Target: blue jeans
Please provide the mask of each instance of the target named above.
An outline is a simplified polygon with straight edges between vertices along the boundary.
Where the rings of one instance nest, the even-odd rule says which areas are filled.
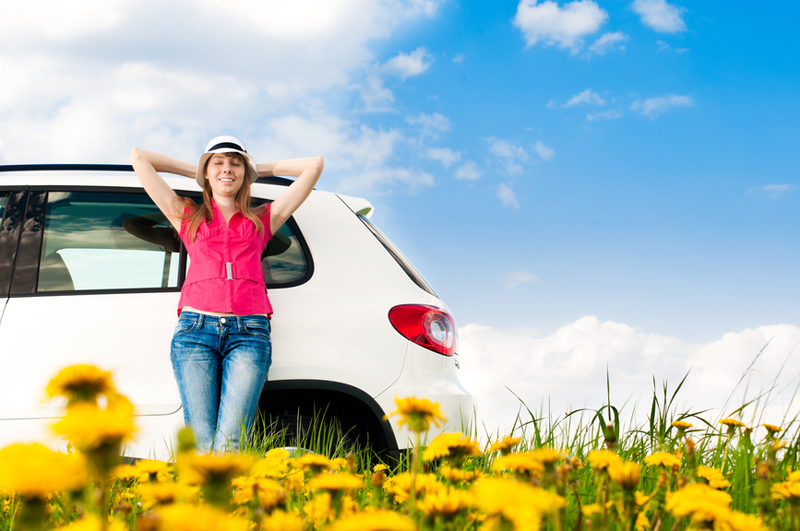
[[[171,343],[171,361],[183,404],[186,424],[193,429],[199,450],[203,452],[230,450],[239,451],[240,437],[249,433],[271,362],[270,324],[268,318],[263,316],[243,316],[217,317],[185,311],[181,315]]]

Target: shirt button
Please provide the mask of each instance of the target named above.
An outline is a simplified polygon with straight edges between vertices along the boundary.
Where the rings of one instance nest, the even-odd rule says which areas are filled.
[[[220,324],[225,324],[226,323],[226,319],[224,317],[220,318]]]

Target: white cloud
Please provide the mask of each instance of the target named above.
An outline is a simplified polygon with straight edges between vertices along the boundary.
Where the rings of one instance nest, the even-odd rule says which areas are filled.
[[[379,68],[379,72],[398,76],[405,80],[406,78],[420,75],[426,71],[432,63],[432,57],[424,47],[420,47],[409,54],[401,52],[396,56],[392,58]]]
[[[635,12],[641,16],[642,23],[650,27],[656,31],[664,33],[673,33],[686,31],[687,27],[681,16],[685,9],[681,7],[677,7],[667,3],[666,0],[634,0],[632,7]]]
[[[489,137],[486,141],[490,144],[489,150],[503,165],[509,174],[517,174],[523,172],[523,167],[521,163],[529,159],[529,155],[522,147],[514,145],[507,141],[493,137]]]
[[[511,289],[525,283],[531,283],[538,282],[539,278],[532,274],[525,271],[520,270],[508,274],[504,276],[505,286],[507,289]]]
[[[564,106],[565,107],[571,107],[586,104],[600,106],[605,105],[605,101],[598,93],[594,92],[590,87],[585,90],[572,96]]]
[[[611,321],[602,322],[596,316],[586,316],[546,336],[534,329],[499,330],[477,324],[469,324],[459,329],[460,381],[475,395],[479,421],[485,423],[490,432],[509,428],[520,406],[519,402],[510,391],[515,393],[536,413],[544,405],[556,416],[583,407],[597,409],[606,402],[606,372],[608,368],[612,404],[619,407],[627,403],[620,417],[629,419],[637,402],[637,419],[641,421],[652,400],[653,377],[660,389],[662,381],[667,381],[671,393],[686,373],[691,371],[676,400],[679,411],[712,409],[702,416],[710,422],[730,413],[758,393],[773,386],[775,390],[769,397],[746,409],[745,421],[750,425],[759,424],[758,413],[764,412],[763,422],[780,423],[783,414],[789,411],[791,416],[798,412],[799,404],[789,405],[795,381],[786,392],[780,393],[800,372],[800,357],[791,355],[800,341],[800,327],[785,324],[764,326],[726,335],[707,344],[688,344],[675,337],[652,334],[624,324]],[[775,367],[783,367],[781,374],[774,374]],[[522,420],[529,420],[526,412]]]
[[[547,160],[551,159],[555,154],[554,149],[545,145],[540,141],[538,139],[534,147],[535,152],[539,155],[542,159]]]
[[[480,178],[481,174],[476,165],[474,161],[468,161],[457,169],[454,176],[458,179],[471,180],[476,180]]]
[[[126,162],[134,144],[194,161],[210,136],[226,133],[239,135],[259,158],[320,154],[326,156],[325,186],[371,187],[381,192],[394,187],[413,189],[433,184],[431,175],[395,163],[396,149],[407,142],[408,133],[400,129],[380,130],[362,126],[350,107],[341,103],[354,86],[361,87],[364,108],[388,110],[394,98],[375,71],[374,40],[390,37],[400,25],[434,15],[440,2],[425,0],[305,0],[297,2],[227,0],[221,10],[219,0],[200,0],[192,5],[151,0],[76,0],[68,5],[56,0],[10,3],[0,19],[0,70],[5,78],[0,87],[0,163]],[[431,64],[424,52],[414,51],[404,59],[389,59],[387,68],[401,77],[412,75]]]
[[[498,186],[497,195],[501,202],[504,207],[509,207],[515,209],[519,208],[519,203],[514,192],[510,186],[502,183]]]
[[[592,113],[587,114],[587,120],[592,121],[604,119],[617,119],[623,117],[623,111],[615,109],[611,109],[606,111],[600,111]]]
[[[454,151],[448,148],[437,148],[428,148],[426,155],[430,159],[435,160],[443,164],[445,168],[449,168],[453,164],[461,160],[461,155],[459,151]]]
[[[364,80],[363,84],[353,87],[359,89],[364,112],[368,112],[372,113],[393,111],[391,105],[395,100],[392,91],[384,86],[383,78],[374,74],[368,74]]]
[[[786,184],[770,184],[749,189],[748,193],[756,192],[761,193],[772,199],[776,199],[780,197],[787,192],[797,187],[792,185]]]
[[[693,107],[694,101],[690,96],[672,95],[649,98],[643,101],[639,100],[634,101],[630,108],[649,118],[654,119],[663,113],[670,109],[678,107]]]
[[[619,31],[618,32],[606,33],[599,38],[588,48],[589,52],[599,55],[604,55],[609,51],[614,49],[615,47],[622,50],[626,47],[619,45],[619,43],[627,41],[629,39],[623,32]]]
[[[449,118],[439,113],[427,114],[421,113],[417,116],[412,116],[406,117],[405,121],[411,125],[415,125],[421,128],[423,136],[438,137],[438,133],[451,131],[451,123]]]
[[[465,59],[465,54],[463,53],[459,53],[454,57],[452,61],[455,63],[462,63]]]
[[[539,4],[536,0],[521,0],[518,6],[516,15],[514,19],[514,25],[522,31],[528,48],[542,42],[546,45],[556,45],[561,48],[570,49],[572,53],[576,53],[583,45],[583,37],[593,34],[607,21],[609,15],[592,0],[583,0],[570,2],[561,7],[556,2],[548,0]]]

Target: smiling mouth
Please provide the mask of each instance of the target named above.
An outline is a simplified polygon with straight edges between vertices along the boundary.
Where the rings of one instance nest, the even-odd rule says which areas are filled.
[[[234,182],[234,179],[228,178],[220,178],[219,181],[222,182]]]

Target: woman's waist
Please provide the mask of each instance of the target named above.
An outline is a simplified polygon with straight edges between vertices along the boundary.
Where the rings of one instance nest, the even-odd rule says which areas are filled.
[[[215,312],[206,310],[202,310],[189,306],[184,306],[180,309],[181,315],[185,312],[190,312],[209,316],[218,317],[264,317],[269,318],[269,314],[264,313],[246,314],[239,314],[227,312]]]

